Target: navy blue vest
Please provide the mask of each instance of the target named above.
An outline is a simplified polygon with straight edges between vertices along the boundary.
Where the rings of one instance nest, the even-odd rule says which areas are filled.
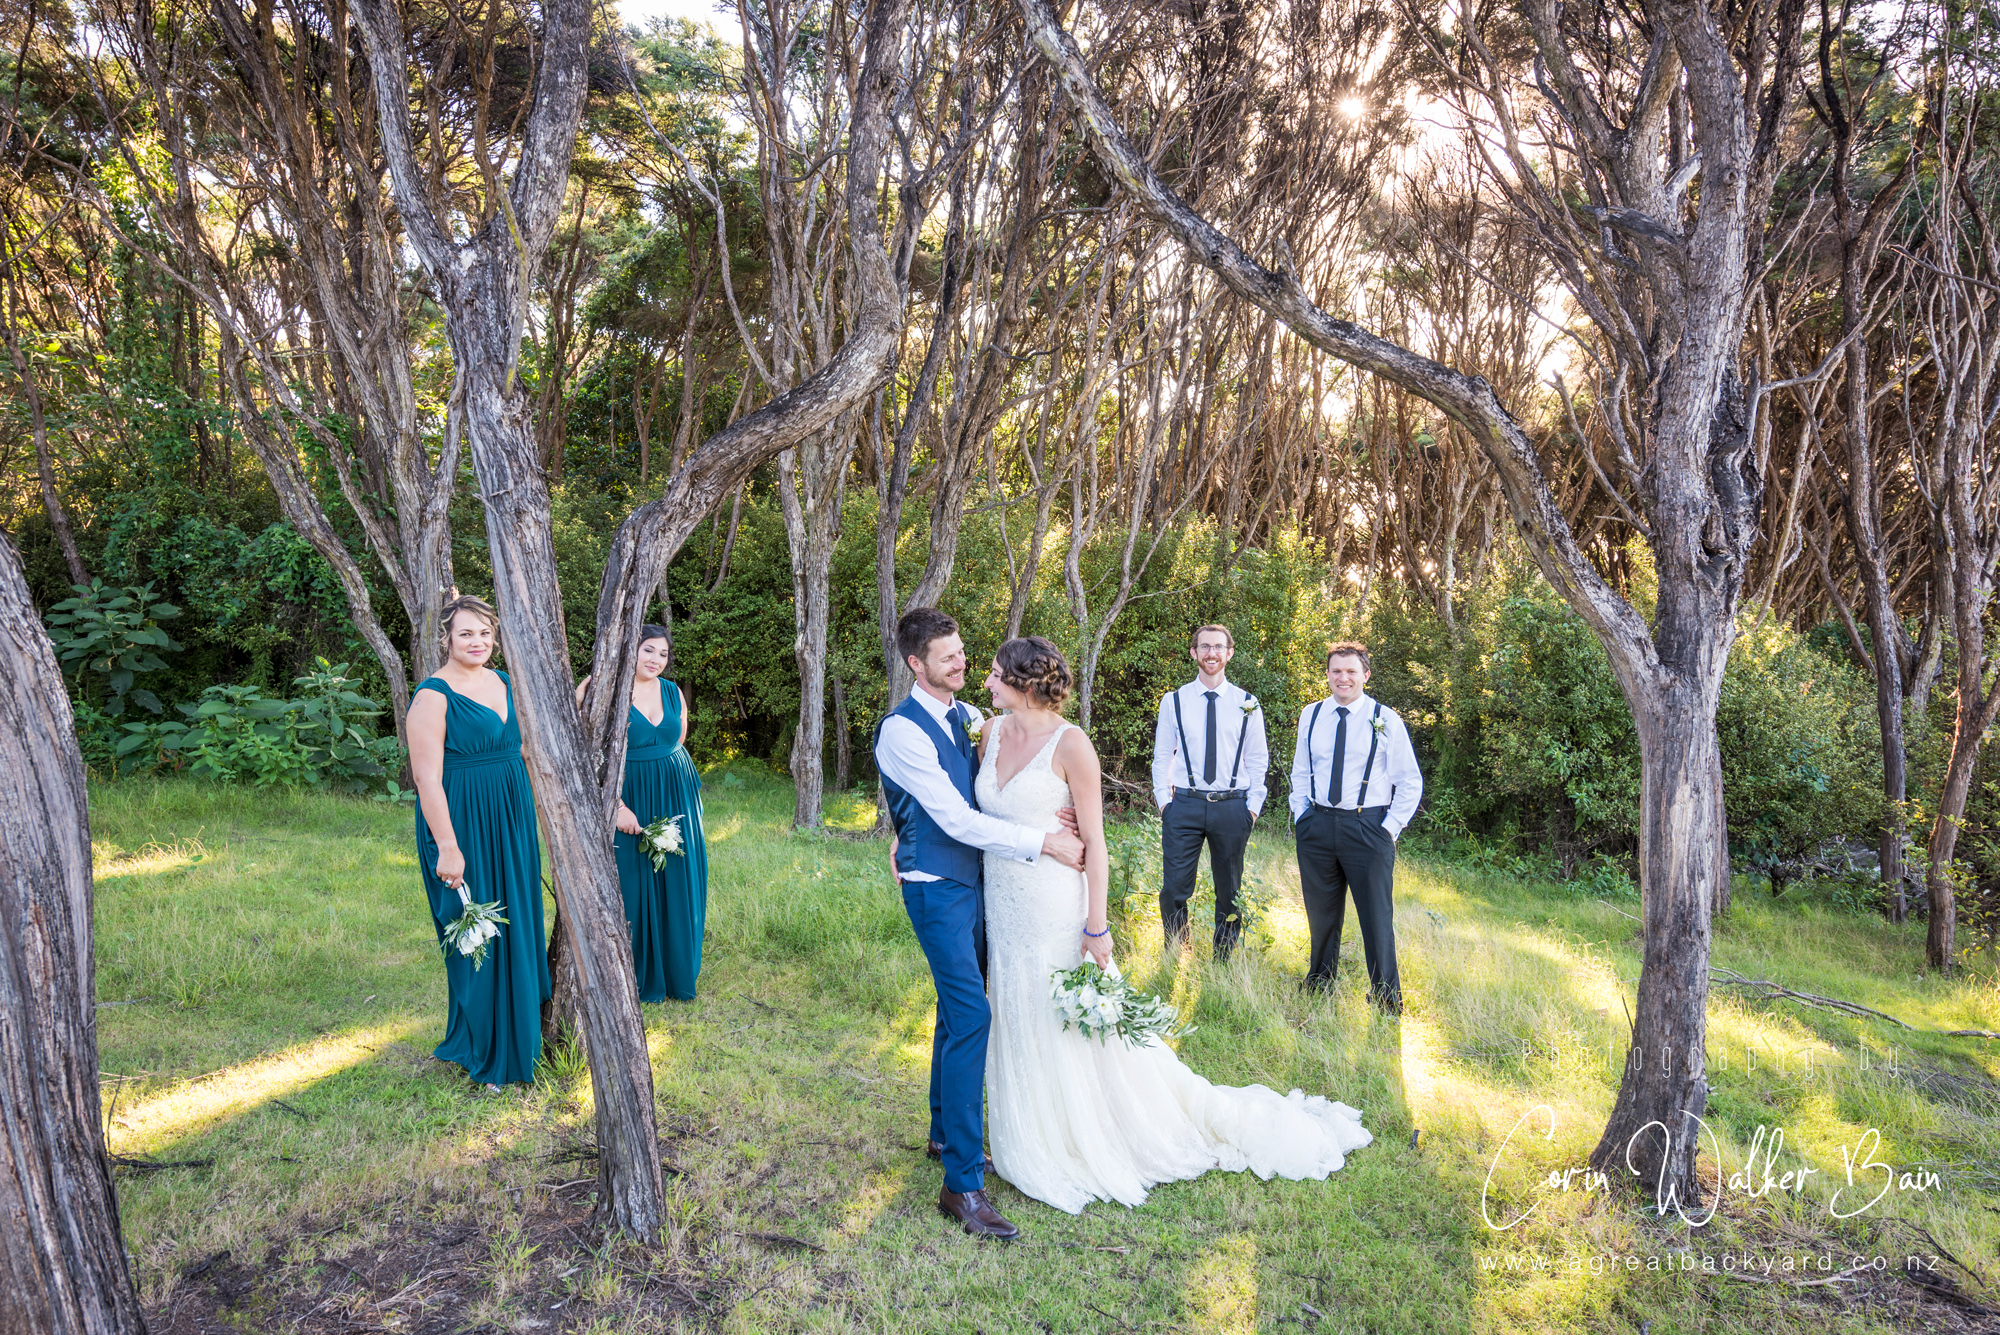
[[[915,798],[884,775],[881,779],[898,840],[896,867],[901,872],[919,871],[972,886],[982,883],[982,852],[948,837]],[[934,743],[943,772],[971,806],[978,809],[974,786],[977,760],[962,753],[952,732],[942,725],[911,694],[892,714],[914,722]]]

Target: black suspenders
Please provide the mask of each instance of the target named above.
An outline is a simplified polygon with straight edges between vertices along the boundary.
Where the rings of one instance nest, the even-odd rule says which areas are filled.
[[[1196,788],[1196,781],[1192,767],[1191,754],[1186,740],[1179,689],[1178,687],[1171,693],[1174,704],[1177,731],[1179,735],[1180,750],[1188,775],[1188,784],[1191,790]]]
[[[1357,809],[1363,808],[1381,733],[1372,723],[1381,717],[1382,703],[1377,700],[1371,722],[1371,742],[1357,799]],[[1309,799],[1317,805],[1316,768],[1310,762],[1311,743],[1324,700],[1315,703],[1306,731],[1306,742],[1309,765]],[[1330,804],[1337,807],[1341,776],[1329,776],[1333,786],[1329,795],[1335,800]]]
[[[1174,703],[1177,732],[1179,736],[1180,750],[1188,774],[1189,788],[1196,789],[1196,781],[1192,767],[1191,754],[1186,740],[1179,688],[1170,693]],[[1232,767],[1229,788],[1233,791],[1237,786],[1241,761],[1248,730],[1249,714],[1245,712]]]
[[[1312,739],[1315,734],[1317,721],[1324,703],[1323,699],[1315,704],[1306,732],[1306,745],[1309,773],[1309,795],[1312,803],[1317,806],[1316,767],[1311,764],[1311,751]],[[1330,794],[1337,800],[1339,793]]]
[[[1381,731],[1372,725],[1380,719],[1382,704],[1377,700],[1371,722],[1371,745],[1364,767],[1364,772],[1357,798],[1357,810],[1364,807],[1373,764],[1381,736]]]

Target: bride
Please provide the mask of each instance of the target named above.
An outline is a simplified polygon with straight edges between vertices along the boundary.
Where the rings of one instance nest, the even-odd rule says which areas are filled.
[[[984,866],[991,1028],[987,1060],[992,1155],[998,1174],[1025,1194],[1074,1214],[1098,1198],[1139,1206],[1152,1186],[1216,1170],[1256,1172],[1261,1178],[1322,1179],[1343,1165],[1345,1154],[1372,1141],[1357,1109],[1295,1090],[1285,1097],[1262,1085],[1217,1087],[1190,1070],[1157,1038],[1135,1047],[1116,1037],[1101,1042],[1062,1028],[1051,997],[1051,973],[1073,967],[1085,956],[1113,968],[1107,913],[1107,864],[1099,761],[1086,735],[1059,717],[1074,680],[1059,650],[1045,638],[1028,636],[1002,644],[985,684],[997,709],[1009,711],[982,728],[976,790],[982,812],[1037,829],[1057,830],[1059,809],[1073,805],[1087,852],[1082,875],[1046,856],[1031,866],[987,853]]]

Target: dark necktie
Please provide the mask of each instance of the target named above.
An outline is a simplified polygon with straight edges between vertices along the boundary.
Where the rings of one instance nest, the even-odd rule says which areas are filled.
[[[962,756],[969,760],[973,754],[973,750],[963,717],[954,704],[950,711],[954,739]]]
[[[1338,808],[1344,800],[1344,770],[1349,709],[1345,706],[1339,706],[1336,711],[1339,717],[1334,744],[1329,785],[1330,804]]]
[[[1210,690],[1205,692],[1207,704],[1205,735],[1205,758],[1203,770],[1203,783],[1212,784],[1216,778],[1216,755],[1218,747],[1217,692]]]

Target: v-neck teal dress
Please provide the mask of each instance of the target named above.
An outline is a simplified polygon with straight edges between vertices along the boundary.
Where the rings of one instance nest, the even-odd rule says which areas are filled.
[[[699,775],[680,740],[682,703],[677,685],[661,681],[662,720],[654,726],[638,708],[628,706],[628,728],[622,799],[643,826],[665,816],[681,815],[685,855],[666,855],[663,868],[657,872],[635,836],[619,833],[614,842],[625,913],[631,930],[636,979],[641,1001],[695,1000],[705,925],[707,874]]]
[[[418,686],[447,697],[447,718],[442,780],[454,833],[466,861],[465,887],[474,900],[503,902],[507,923],[489,945],[483,965],[476,973],[469,958],[452,949],[444,952],[448,1000],[446,1037],[433,1053],[440,1060],[461,1064],[475,1084],[531,1083],[540,1052],[542,1004],[551,989],[545,942],[540,849],[533,796],[521,751],[521,736],[510,681],[500,674],[508,689],[506,719],[433,676]],[[459,894],[436,877],[437,846],[420,805],[415,820],[419,862],[441,948],[444,926],[464,912]]]

